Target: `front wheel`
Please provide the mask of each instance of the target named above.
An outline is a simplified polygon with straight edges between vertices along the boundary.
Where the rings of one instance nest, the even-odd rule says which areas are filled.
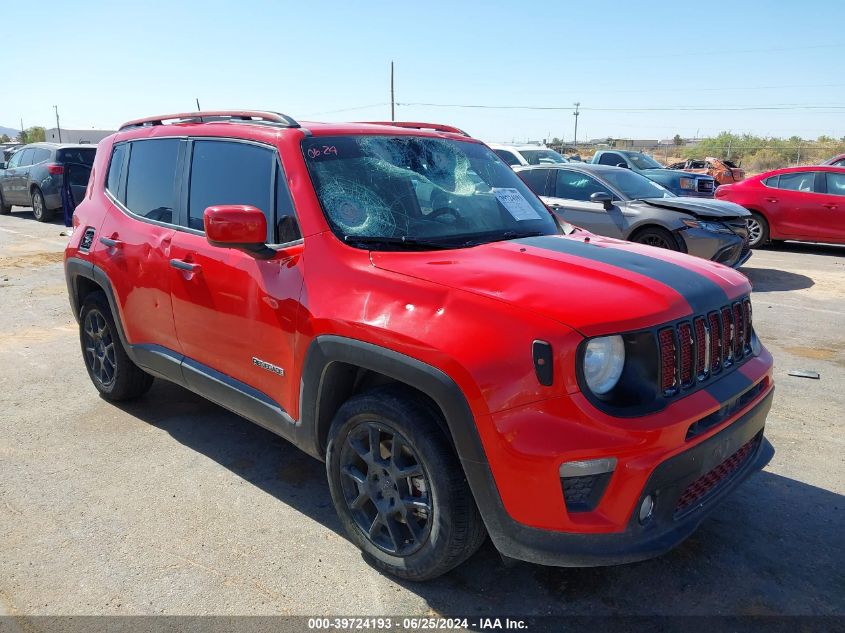
[[[374,566],[401,578],[420,581],[434,578],[452,569],[473,554],[485,539],[486,533],[459,461],[430,407],[411,391],[403,388],[384,387],[353,397],[338,410],[330,430],[326,464],[332,499],[346,533]]]
[[[33,214],[36,220],[40,222],[47,222],[52,219],[53,213],[52,211],[47,209],[46,203],[43,195],[40,189],[34,188],[31,195]]]
[[[128,357],[119,337],[111,311],[104,293],[98,292],[87,296],[84,301],[80,318],[80,343],[87,370],[92,383],[104,398],[113,401],[120,401],[135,398],[146,392],[152,384],[154,378],[143,371]]]
[[[751,216],[746,221],[749,240],[749,247],[754,248],[764,245],[769,241],[769,229],[768,224],[764,217],[758,213],[752,212]]]
[[[659,227],[648,227],[637,232],[630,241],[651,246],[676,251],[680,250],[676,240],[670,232]]]
[[[12,204],[7,204],[1,190],[0,193],[0,215],[7,215],[11,213],[12,208]]]

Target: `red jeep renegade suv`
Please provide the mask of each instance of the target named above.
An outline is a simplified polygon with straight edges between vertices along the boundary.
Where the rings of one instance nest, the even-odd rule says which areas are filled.
[[[561,228],[540,201],[488,147],[453,127],[419,123],[302,124],[272,112],[226,111],[170,115],[129,122],[99,145],[86,199],[78,206],[64,268],[88,374],[104,398],[118,400],[141,396],[157,376],[177,383],[288,439],[325,463],[333,501],[348,536],[377,567],[401,577],[422,580],[444,573],[472,555],[488,534],[503,556],[549,565],[590,566],[636,561],[664,553],[690,535],[709,511],[745,477],[764,466],[773,452],[762,433],[772,397],[772,359],[752,330],[748,280],[728,267],[689,256]]]

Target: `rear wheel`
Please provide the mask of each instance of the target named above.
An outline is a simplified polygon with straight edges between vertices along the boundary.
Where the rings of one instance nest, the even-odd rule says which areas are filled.
[[[747,218],[746,222],[748,230],[749,245],[752,249],[766,244],[769,240],[769,229],[768,224],[764,217],[758,213],[752,211],[751,217]]]
[[[0,191],[0,215],[6,215],[11,213],[12,206],[11,204],[7,204],[3,196],[2,191]]]
[[[34,188],[31,195],[32,201],[32,208],[35,219],[41,222],[47,222],[51,220],[53,216],[53,212],[47,208],[44,197],[39,188]]]
[[[91,381],[104,398],[114,401],[128,400],[140,396],[152,386],[153,377],[141,370],[128,356],[121,342],[105,295],[100,291],[87,296],[83,304],[80,320],[80,342],[84,359]]]
[[[637,232],[631,239],[631,241],[638,243],[674,251],[680,250],[676,240],[670,232],[660,227],[647,227]]]
[[[374,566],[401,578],[420,581],[434,578],[452,569],[473,554],[485,539],[486,533],[459,461],[430,408],[408,389],[384,387],[353,397],[338,410],[330,430],[326,464],[330,488],[335,508],[348,535]]]

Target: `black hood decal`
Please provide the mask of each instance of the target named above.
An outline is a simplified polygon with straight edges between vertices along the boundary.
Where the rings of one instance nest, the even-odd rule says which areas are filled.
[[[724,288],[714,281],[694,271],[677,264],[660,259],[657,252],[654,257],[645,255],[622,248],[608,247],[573,239],[562,239],[551,236],[540,236],[513,240],[514,243],[553,251],[598,262],[646,276],[672,289],[686,300],[694,314],[703,314],[731,303]]]

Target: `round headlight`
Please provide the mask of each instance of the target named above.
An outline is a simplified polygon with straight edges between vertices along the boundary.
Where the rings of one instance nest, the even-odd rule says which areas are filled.
[[[618,335],[595,338],[589,341],[586,347],[583,366],[586,383],[590,390],[597,395],[607,394],[617,383],[622,373],[625,361],[625,347],[622,337]]]

